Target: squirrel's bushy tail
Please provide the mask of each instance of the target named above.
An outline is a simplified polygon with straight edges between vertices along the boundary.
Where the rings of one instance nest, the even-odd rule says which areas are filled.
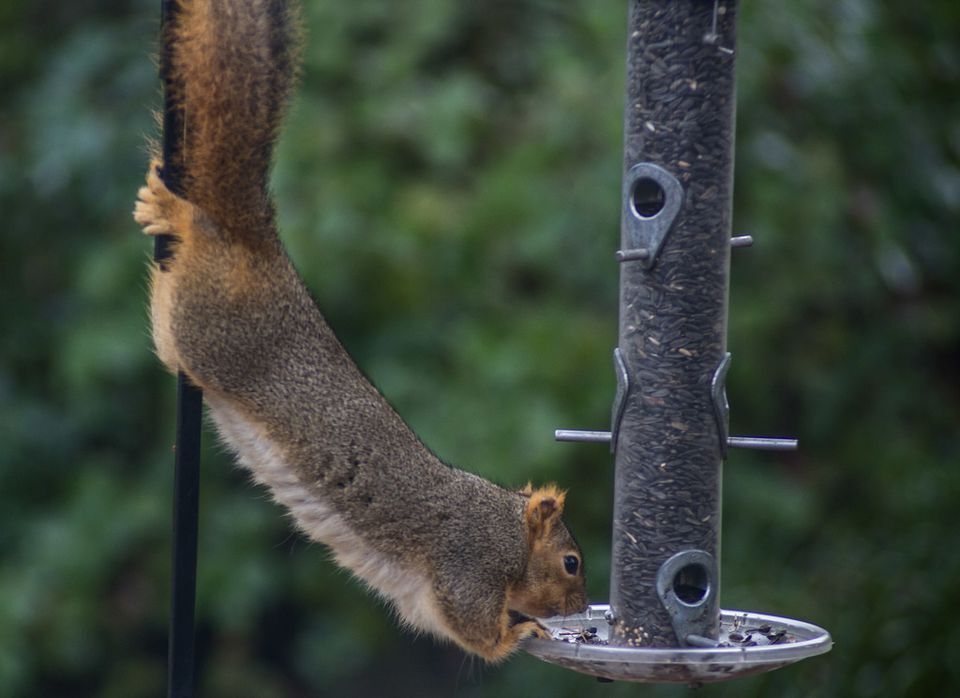
[[[165,40],[171,42],[169,87],[177,108],[182,110],[183,133],[173,136],[182,138],[184,178],[183,183],[186,198],[206,212],[230,236],[254,240],[272,231],[273,207],[267,186],[274,145],[298,69],[300,34],[299,12],[294,0],[182,0]]]

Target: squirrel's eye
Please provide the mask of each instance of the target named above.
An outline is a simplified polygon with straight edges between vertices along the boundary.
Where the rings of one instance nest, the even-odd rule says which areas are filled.
[[[564,567],[566,572],[571,575],[575,575],[577,573],[579,566],[579,560],[576,556],[572,555],[566,555],[563,559]]]

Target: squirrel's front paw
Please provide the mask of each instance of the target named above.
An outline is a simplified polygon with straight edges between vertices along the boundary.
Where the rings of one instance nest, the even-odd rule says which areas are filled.
[[[159,175],[160,162],[154,161],[150,166],[146,179],[147,185],[140,188],[138,192],[138,198],[133,213],[135,221],[143,227],[143,232],[148,235],[174,234],[175,230],[172,220],[177,199],[166,187]]]
[[[519,639],[534,637],[538,639],[550,640],[554,637],[547,629],[538,622],[533,620],[529,620],[518,623],[513,627]]]

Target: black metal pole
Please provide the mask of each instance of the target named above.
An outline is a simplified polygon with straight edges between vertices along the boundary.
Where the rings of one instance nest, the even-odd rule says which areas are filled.
[[[173,698],[189,698],[194,695],[193,685],[195,646],[195,632],[194,627],[199,501],[199,459],[201,435],[202,392],[188,382],[182,372],[177,381],[176,453],[175,457],[173,499],[173,543],[172,556],[170,630],[168,650],[168,697]]]
[[[168,698],[191,698],[193,694],[195,643],[194,628],[199,500],[199,473],[202,406],[202,392],[179,373],[177,383],[176,443],[174,467],[170,631],[168,649]],[[175,89],[171,74],[172,50],[171,32],[180,8],[176,0],[161,0],[161,29],[160,74],[164,89],[162,152],[163,164],[162,179],[171,191],[182,196],[186,193],[184,185],[185,166],[182,139],[184,115],[174,99]],[[155,244],[154,258],[161,268],[170,256],[169,237],[157,236]]]
[[[624,646],[682,647],[716,640],[719,630],[719,553],[721,469],[726,450],[727,427],[723,379],[727,365],[726,334],[733,156],[735,0],[630,0],[628,46],[621,260],[620,335],[615,359],[620,387],[614,413],[613,442],[616,463],[611,592],[612,644]]]
[[[184,176],[185,168],[183,142],[184,114],[175,97],[177,90],[172,73],[173,51],[172,35],[181,8],[177,0],[161,0],[161,39],[159,68],[160,76],[163,86],[163,131],[162,135],[163,177],[164,182],[171,191],[179,196],[185,196]],[[167,236],[158,236],[155,255],[161,261],[169,256]]]

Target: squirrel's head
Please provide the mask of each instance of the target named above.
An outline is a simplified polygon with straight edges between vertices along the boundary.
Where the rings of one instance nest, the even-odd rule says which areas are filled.
[[[583,612],[587,605],[583,559],[580,548],[561,519],[566,493],[551,485],[535,490],[529,484],[520,494],[525,498],[524,521],[529,549],[528,560],[523,578],[511,589],[509,605],[511,609],[528,616],[545,617]]]

